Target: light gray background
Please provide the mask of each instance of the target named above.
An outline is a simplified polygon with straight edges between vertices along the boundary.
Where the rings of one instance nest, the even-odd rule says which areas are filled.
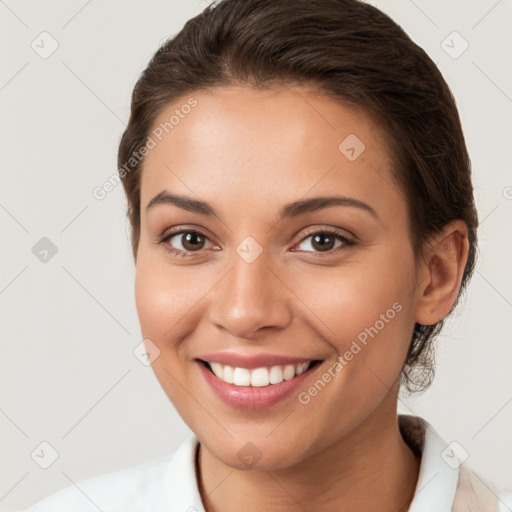
[[[158,459],[172,452],[189,432],[175,411],[149,368],[142,365],[132,352],[141,341],[133,294],[134,269],[131,257],[122,186],[118,186],[101,201],[94,198],[91,191],[116,172],[116,148],[129,114],[130,94],[137,77],[160,44],[207,4],[203,1],[34,1],[0,0],[2,64],[0,74],[1,163],[0,218],[2,237],[0,288],[1,323],[0,400],[1,455],[0,510],[18,510],[60,488],[89,477]],[[455,94],[473,162],[475,192],[481,221],[479,262],[465,304],[439,337],[437,378],[431,389],[419,397],[400,400],[400,411],[425,417],[448,442],[457,441],[469,454],[468,464],[499,486],[512,486],[512,324],[511,220],[512,200],[512,108],[511,39],[512,5],[510,0],[453,1],[372,1],[399,22],[437,63]],[[43,440],[51,444],[60,456],[47,470],[42,469],[30,456]],[[456,59],[447,54],[441,43],[455,30],[469,43],[469,48]],[[31,250],[42,237],[49,237],[59,251],[44,263]],[[48,51],[51,41],[37,36],[47,30],[60,46],[45,60],[30,47],[33,40]],[[461,49],[462,39],[447,39],[452,54]]]

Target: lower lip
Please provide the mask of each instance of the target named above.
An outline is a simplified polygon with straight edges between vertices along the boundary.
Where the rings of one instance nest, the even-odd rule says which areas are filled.
[[[262,409],[270,407],[287,398],[300,388],[304,381],[319,365],[317,364],[300,375],[278,384],[272,384],[263,387],[239,386],[227,383],[217,377],[212,373],[201,363],[197,361],[203,376],[214,392],[223,402],[233,407],[244,409]]]

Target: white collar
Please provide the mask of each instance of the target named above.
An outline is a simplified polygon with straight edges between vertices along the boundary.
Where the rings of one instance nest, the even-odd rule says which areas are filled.
[[[456,456],[439,435],[427,421],[420,417],[408,415],[398,415],[400,432],[405,441],[412,450],[421,456],[419,473],[413,499],[407,512],[451,512],[457,488],[459,476],[459,463],[448,464],[447,460],[454,459]]]
[[[195,435],[190,435],[178,448],[172,456],[164,476],[161,496],[156,509],[160,511],[168,510],[171,505],[173,510],[177,510],[185,512],[205,512],[200,495],[198,484],[198,477],[196,463],[196,455],[199,445],[199,441]]]

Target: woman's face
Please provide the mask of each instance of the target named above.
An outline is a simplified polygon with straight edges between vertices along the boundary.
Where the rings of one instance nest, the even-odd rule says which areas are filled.
[[[234,467],[278,468],[290,466],[333,446],[359,431],[371,435],[385,423],[395,422],[398,382],[415,322],[418,294],[405,199],[392,177],[392,162],[381,130],[364,113],[298,87],[265,92],[241,87],[226,87],[190,95],[169,106],[155,122],[141,179],[141,231],[136,270],[136,302],[143,336],[154,359],[152,366],[163,389],[203,445],[221,461]]]

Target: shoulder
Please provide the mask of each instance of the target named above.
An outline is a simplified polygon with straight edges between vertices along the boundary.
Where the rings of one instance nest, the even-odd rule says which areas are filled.
[[[175,483],[182,486],[192,484],[185,481],[190,472],[184,467],[190,459],[191,453],[195,446],[196,439],[192,436],[185,440],[173,454],[141,465],[89,478],[68,486],[52,494],[28,508],[25,512],[96,512],[100,510],[115,512],[146,511],[156,512],[166,485],[170,472],[176,475],[182,475],[182,481],[177,483],[174,475]]]
[[[429,422],[420,417],[408,415],[399,415],[399,424],[401,433],[404,439],[413,452],[420,458],[420,465],[418,479],[413,499],[410,505],[409,512],[437,511],[466,512],[474,511],[483,512],[512,512],[512,489],[501,489],[489,482],[460,459],[449,444],[447,444]]]
[[[453,505],[452,512],[465,512],[469,510],[477,510],[480,512],[510,512],[512,509],[512,489],[505,489],[496,487],[476,472],[464,464],[459,467],[459,476]]]
[[[136,506],[141,507],[143,503],[147,504],[149,500],[159,492],[162,476],[165,472],[170,460],[170,456],[165,459],[114,472],[101,475],[83,480],[68,486],[50,495],[29,508],[26,512],[72,512],[96,512],[100,509],[115,510],[122,510],[118,507],[128,506],[132,507]]]

